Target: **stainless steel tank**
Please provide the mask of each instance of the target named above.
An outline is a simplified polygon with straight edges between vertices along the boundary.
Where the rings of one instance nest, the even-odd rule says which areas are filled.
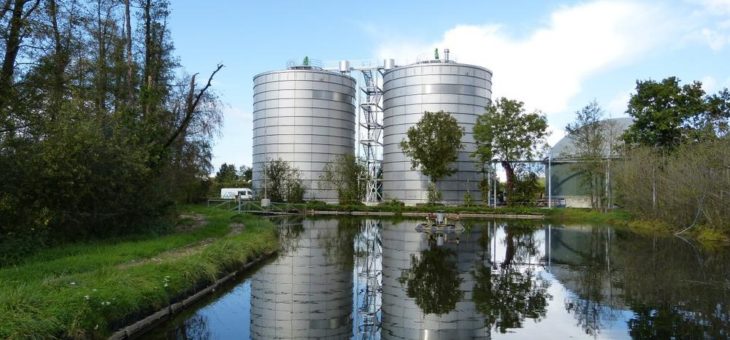
[[[335,190],[319,190],[319,180],[323,167],[339,155],[354,154],[356,121],[355,106],[355,79],[347,75],[326,71],[310,66],[296,66],[286,70],[261,73],[254,77],[253,140],[253,187],[259,191],[264,185],[263,171],[265,163],[281,158],[300,171],[300,176],[306,188],[304,198],[308,200],[321,200],[329,202],[337,202],[337,196]]]
[[[384,200],[397,199],[410,205],[427,202],[428,178],[416,170],[411,170],[410,160],[402,151],[399,144],[405,139],[407,130],[418,122],[426,111],[436,112],[442,110],[450,113],[464,130],[463,144],[464,148],[459,152],[458,159],[452,166],[457,168],[457,172],[449,177],[439,180],[438,187],[445,203],[462,203],[467,190],[475,201],[480,199],[479,184],[481,177],[477,164],[469,155],[476,150],[472,130],[478,116],[483,113],[491,98],[491,71],[478,66],[457,63],[444,60],[433,60],[387,70],[384,76],[383,166],[383,192]]]

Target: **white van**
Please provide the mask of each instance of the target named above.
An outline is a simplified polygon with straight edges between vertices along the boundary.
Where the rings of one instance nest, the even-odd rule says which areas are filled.
[[[221,199],[236,199],[237,195],[241,200],[252,200],[254,197],[252,189],[246,188],[221,188]]]

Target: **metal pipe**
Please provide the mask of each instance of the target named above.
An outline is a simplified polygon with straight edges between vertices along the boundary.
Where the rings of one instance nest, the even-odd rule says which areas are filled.
[[[548,172],[547,176],[548,188],[548,208],[552,208],[552,193],[551,172],[551,167],[552,153],[552,149],[549,150],[548,161]]]

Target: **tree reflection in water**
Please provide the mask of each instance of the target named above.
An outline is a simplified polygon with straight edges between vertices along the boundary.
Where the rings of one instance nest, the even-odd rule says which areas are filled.
[[[504,241],[506,246],[504,261],[497,267],[491,268],[481,265],[474,271],[475,282],[473,298],[477,310],[485,316],[485,323],[490,327],[494,326],[499,332],[504,333],[511,328],[520,328],[525,317],[539,321],[546,316],[547,301],[552,298],[548,293],[549,282],[535,273],[535,267],[520,265],[538,253],[538,245],[533,236],[533,229],[519,224],[504,225],[506,236]]]
[[[288,216],[286,217],[282,217],[272,220],[277,226],[276,232],[279,240],[281,253],[284,254],[291,252],[296,251],[300,234],[305,230],[303,224],[304,218],[299,216]]]
[[[623,268],[624,301],[628,304],[633,312],[632,319],[628,321],[630,335],[635,338],[662,339],[666,338],[687,339],[730,339],[730,257],[730,252],[725,249],[718,251],[697,247],[676,237],[660,238],[641,238],[629,233],[617,232],[617,237],[621,242],[616,242],[616,260]]]
[[[208,323],[207,317],[196,313],[185,321],[184,323],[167,334],[168,339],[184,340],[187,339],[210,339],[212,338]]]
[[[615,297],[613,283],[615,279],[616,269],[610,266],[611,246],[611,229],[594,227],[588,233],[580,232],[574,232],[575,235],[579,235],[581,242],[574,244],[565,244],[558,236],[554,242],[566,249],[570,248],[575,259],[571,265],[575,270],[574,294],[568,297],[565,302],[566,311],[573,314],[578,324],[586,334],[595,336],[606,326],[605,322],[613,322],[619,318],[619,303]]]
[[[462,281],[455,263],[456,254],[453,250],[435,245],[431,243],[428,249],[421,251],[419,256],[411,255],[411,268],[404,271],[399,279],[400,284],[406,284],[406,292],[408,297],[413,298],[424,314],[435,314],[440,315],[448,313],[455,309],[457,303],[464,296],[459,287]]]

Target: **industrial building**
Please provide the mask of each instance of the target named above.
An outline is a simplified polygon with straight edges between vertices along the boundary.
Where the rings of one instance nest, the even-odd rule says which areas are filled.
[[[444,50],[445,56],[402,66],[396,65],[394,59],[385,60],[382,65],[371,67],[351,67],[348,61],[341,62],[337,68],[329,69],[308,65],[291,66],[284,70],[261,73],[254,77],[253,185],[256,190],[264,186],[264,168],[267,162],[281,158],[299,170],[306,189],[304,199],[337,202],[336,191],[320,189],[319,178],[325,165],[343,154],[356,154],[365,158],[370,176],[367,185],[367,202],[396,199],[410,205],[427,202],[429,180],[417,170],[412,170],[410,159],[402,153],[399,144],[406,136],[407,130],[418,122],[426,111],[446,111],[456,119],[464,131],[463,146],[455,163],[456,173],[437,182],[445,204],[462,204],[465,194],[470,193],[475,201],[481,197],[478,185],[481,178],[476,163],[469,155],[476,149],[472,134],[472,129],[478,117],[490,102],[492,72],[482,67],[458,63],[449,59],[449,50]],[[357,97],[356,86],[361,90]],[[360,145],[359,153],[354,147]]]
[[[553,200],[563,202],[566,207],[585,208],[591,208],[590,190],[583,184],[583,173],[576,168],[576,163],[583,161],[576,155],[577,151],[574,138],[568,134],[551,148],[549,160],[549,175],[550,179],[549,194]],[[620,142],[620,137],[623,133],[632,123],[632,118],[614,118],[598,122],[603,126],[604,139],[606,143],[603,151],[603,160],[610,160],[616,157],[617,153],[615,148]],[[610,167],[606,168],[606,182],[610,181]]]
[[[261,73],[254,77],[253,124],[253,182],[255,190],[264,186],[264,168],[266,163],[280,158],[299,170],[301,180],[306,188],[305,199],[337,202],[337,193],[333,190],[320,190],[319,178],[325,165],[335,160],[339,155],[355,153],[356,112],[355,107],[355,79],[346,74],[328,71],[312,66],[291,66],[286,70]]]
[[[458,171],[454,174],[437,182],[438,190],[442,193],[443,202],[455,204],[463,202],[464,196],[468,191],[476,201],[480,198],[479,183],[481,177],[476,162],[470,156],[476,149],[472,131],[479,115],[483,114],[491,99],[491,71],[478,66],[456,63],[446,58],[442,60],[431,60],[391,69],[384,74],[383,164],[383,199],[395,199],[410,204],[427,203],[429,179],[419,171],[411,169],[411,160],[402,152],[399,143],[406,138],[407,130],[421,119],[425,111],[436,112],[442,110],[451,114],[463,129],[464,133],[462,140],[464,147],[459,153],[457,161],[453,165]]]

